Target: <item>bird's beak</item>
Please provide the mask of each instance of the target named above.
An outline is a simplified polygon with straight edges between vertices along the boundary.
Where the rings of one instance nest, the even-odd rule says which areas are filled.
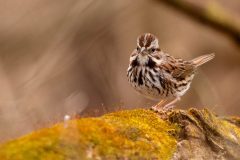
[[[141,53],[146,50],[145,47],[142,47],[141,49]]]
[[[144,47],[142,47],[140,52],[142,55],[146,55],[146,48]]]

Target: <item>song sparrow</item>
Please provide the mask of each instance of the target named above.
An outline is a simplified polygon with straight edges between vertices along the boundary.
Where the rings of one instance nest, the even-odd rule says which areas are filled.
[[[175,103],[184,95],[189,88],[195,73],[196,69],[203,64],[214,58],[214,53],[200,56],[194,59],[187,61],[179,58],[175,58],[164,52],[159,48],[158,40],[155,35],[148,33],[139,36],[137,40],[137,48],[133,52],[130,57],[130,63],[127,72],[127,76],[130,83],[138,92],[151,99],[158,100],[164,99],[170,102],[163,106],[163,110],[167,110],[172,108]],[[157,105],[152,107],[155,111],[161,111],[161,102]]]

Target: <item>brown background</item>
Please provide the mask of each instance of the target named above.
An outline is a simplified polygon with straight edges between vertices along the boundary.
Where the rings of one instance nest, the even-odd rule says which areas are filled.
[[[194,107],[201,108],[206,107],[221,115],[240,115],[240,52],[240,48],[227,36],[207,26],[200,24],[187,16],[165,5],[155,1],[145,0],[61,0],[14,0],[10,1],[2,0],[0,4],[0,83],[0,141],[13,138],[62,119],[65,114],[86,113],[93,115],[97,112],[101,113],[123,108],[149,107],[155,103],[137,94],[130,86],[127,81],[126,74],[130,54],[136,46],[136,39],[138,35],[147,32],[153,33],[159,37],[160,48],[176,57],[181,57],[185,59],[190,59],[203,54],[215,52],[217,57],[211,62],[201,67],[196,75],[191,88],[178,104],[178,108],[185,108]],[[240,14],[240,2],[236,0],[229,1],[225,0],[218,1],[210,0],[203,0],[200,5],[211,7],[222,7],[232,16],[238,19]]]

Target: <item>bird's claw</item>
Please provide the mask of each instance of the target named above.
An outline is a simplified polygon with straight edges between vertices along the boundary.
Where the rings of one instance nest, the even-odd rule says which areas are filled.
[[[174,105],[168,106],[167,105],[163,107],[163,110],[167,112],[170,111],[172,111],[174,107]]]
[[[157,113],[164,113],[171,112],[173,110],[174,106],[173,105],[171,106],[158,107],[158,105],[154,106],[153,106],[149,109]]]
[[[162,112],[162,108],[160,108],[156,106],[153,106],[149,109],[151,110],[158,113],[161,112]]]

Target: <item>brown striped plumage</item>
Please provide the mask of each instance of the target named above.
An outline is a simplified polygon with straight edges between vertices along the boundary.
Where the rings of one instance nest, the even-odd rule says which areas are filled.
[[[214,54],[210,54],[201,56],[189,61],[186,61],[181,59],[175,58],[164,52],[160,50],[158,43],[158,39],[153,35],[149,33],[145,33],[147,34],[140,35],[137,40],[137,48],[133,52],[130,57],[130,62],[129,67],[127,72],[127,76],[130,83],[138,92],[151,99],[159,100],[162,99],[172,99],[174,100],[167,104],[162,108],[167,109],[172,108],[172,105],[184,95],[189,88],[195,73],[196,68],[201,65],[214,58]],[[153,108],[155,110],[159,110],[158,105]]]

